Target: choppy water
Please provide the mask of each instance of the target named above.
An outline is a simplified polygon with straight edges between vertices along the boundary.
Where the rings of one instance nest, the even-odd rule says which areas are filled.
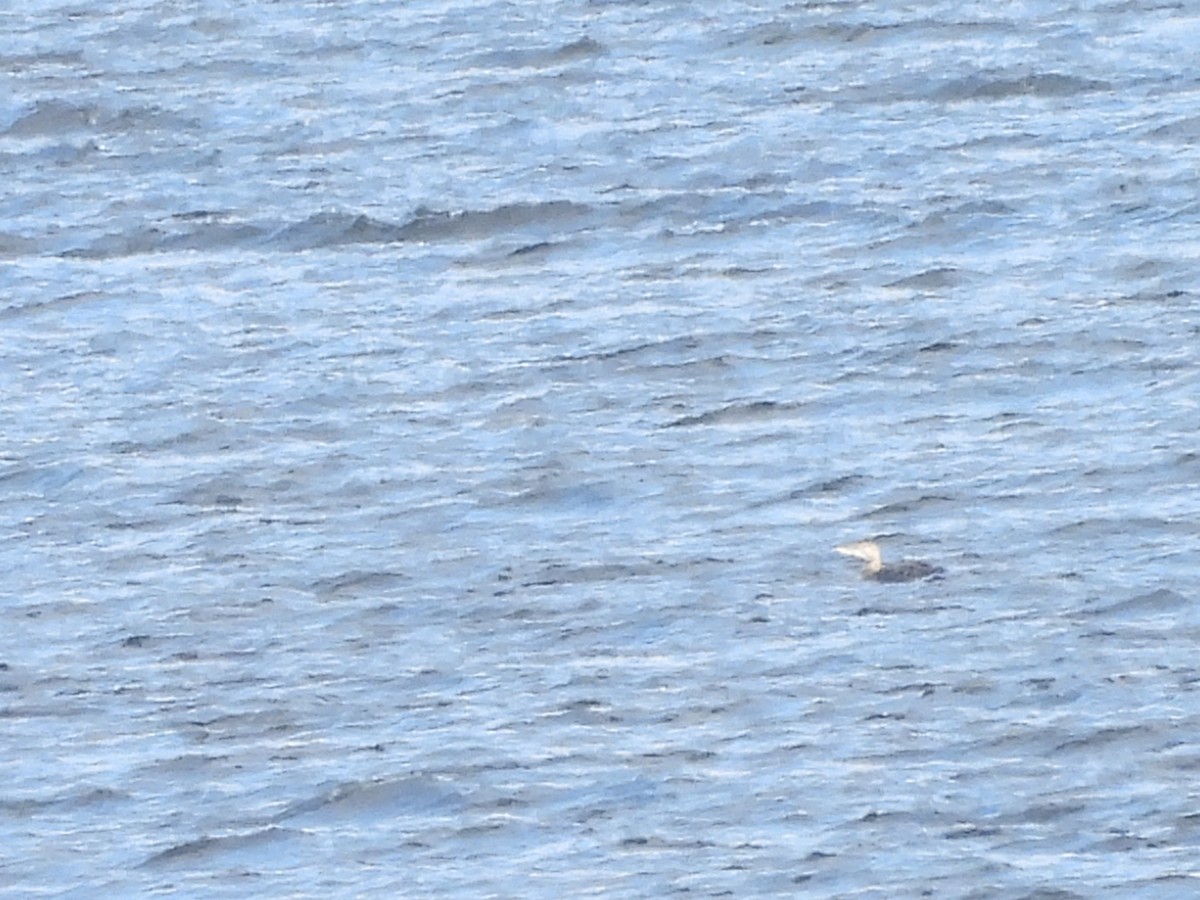
[[[447,896],[1192,897],[1200,870],[1197,556],[1200,546],[1198,163],[1200,9],[1154,2],[985,4],[795,3],[33,3],[0,15],[0,286],[0,555],[6,627],[0,637],[0,891],[13,896]],[[943,580],[899,587],[866,583],[830,547],[864,535],[946,566]]]

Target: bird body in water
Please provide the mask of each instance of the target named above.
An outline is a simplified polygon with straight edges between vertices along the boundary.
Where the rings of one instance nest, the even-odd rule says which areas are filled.
[[[840,554],[858,559],[864,562],[863,577],[871,580],[888,583],[903,582],[918,580],[942,573],[943,569],[926,562],[917,560],[905,560],[891,564],[884,564],[879,546],[874,541],[865,540],[838,546],[834,549]]]

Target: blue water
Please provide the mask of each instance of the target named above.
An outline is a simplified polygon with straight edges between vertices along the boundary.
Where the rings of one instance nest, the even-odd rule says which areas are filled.
[[[36,1],[0,16],[0,584],[7,627],[0,636],[0,893],[10,896],[434,896],[1193,897],[1200,871],[1197,553],[1200,549],[1200,287],[1197,82],[1191,65],[1200,19],[1186,4],[615,3],[67,4]],[[862,537],[946,568],[943,579],[899,586],[866,582],[832,546]]]

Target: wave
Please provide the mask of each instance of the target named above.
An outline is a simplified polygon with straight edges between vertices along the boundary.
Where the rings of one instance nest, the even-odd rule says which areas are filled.
[[[396,223],[355,212],[321,211],[298,222],[278,224],[237,221],[225,213],[201,210],[178,214],[165,221],[104,235],[81,247],[68,250],[62,255],[92,259],[184,250],[206,251],[231,249],[301,251],[355,244],[424,243],[488,240],[513,236],[521,247],[545,243],[563,233],[579,229],[589,221],[592,210],[588,205],[565,201],[507,203],[490,209],[451,212],[418,208],[407,221]]]
[[[1021,96],[1041,98],[1074,96],[1079,94],[1110,90],[1112,86],[1107,82],[1056,73],[1032,73],[1018,77],[1000,77],[981,74],[976,74],[949,82],[934,92],[934,99],[942,101],[998,100]]]

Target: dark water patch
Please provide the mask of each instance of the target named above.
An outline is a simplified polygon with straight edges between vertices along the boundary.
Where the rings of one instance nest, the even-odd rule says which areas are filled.
[[[885,287],[896,288],[904,288],[918,290],[941,290],[959,286],[964,283],[965,278],[957,268],[941,267],[931,269],[888,283]]]
[[[898,35],[921,23],[915,22],[900,24],[884,24],[834,22],[824,25],[814,26],[805,30],[806,38],[858,45],[868,43],[880,37]]]
[[[950,341],[937,341],[918,348],[918,353],[940,353],[958,349],[963,345],[956,342]]]
[[[939,613],[968,609],[967,607],[957,604],[915,602],[908,605],[888,606],[877,604],[861,607],[852,614],[856,617],[879,617],[935,615]],[[926,581],[936,581],[941,579],[935,577]],[[876,582],[867,581],[868,585]]]
[[[1004,201],[989,199],[962,201],[940,215],[952,218],[1005,217],[1016,215],[1018,211],[1015,207]]]
[[[796,416],[801,408],[801,404],[772,401],[755,401],[735,404],[691,416],[686,416],[666,424],[667,428],[705,426],[731,426],[751,424]]]
[[[1169,123],[1161,125],[1148,132],[1147,137],[1155,140],[1192,146],[1200,142],[1200,116],[1186,116]]]
[[[1104,838],[1090,842],[1084,848],[1086,852],[1097,853],[1106,855],[1117,854],[1127,854],[1149,850],[1163,846],[1164,842],[1160,839],[1141,836],[1116,828],[1116,833]]]
[[[899,515],[905,515],[919,511],[928,512],[931,508],[939,506],[956,506],[960,501],[952,496],[928,494],[915,498],[897,500],[874,507],[860,515],[861,520],[867,521],[878,519],[890,520]],[[879,535],[880,539],[892,535]]]
[[[509,49],[481,54],[471,59],[469,65],[476,68],[537,69],[553,67],[585,60],[598,58],[606,53],[605,45],[587,36],[562,45],[525,49]]]
[[[750,48],[800,45],[807,47],[826,45],[836,45],[828,49],[835,50],[837,45],[849,45],[847,52],[861,52],[863,48],[883,40],[925,40],[924,35],[931,30],[940,35],[949,25],[926,18],[917,18],[901,22],[826,21],[819,24],[802,24],[776,19],[747,28],[736,34],[730,41],[731,45],[748,44]],[[828,4],[830,11],[836,11],[840,4]],[[795,93],[799,88],[791,88]]]
[[[214,865],[214,858],[241,851],[260,852],[263,847],[294,835],[290,830],[272,826],[254,832],[216,837],[206,836],[175,845],[150,857],[141,863],[142,867],[152,868],[164,866],[174,866]]]
[[[1080,801],[1065,800],[1056,802],[1038,802],[1012,814],[1008,817],[1008,821],[1014,824],[1044,824],[1054,822],[1074,816],[1087,810],[1087,805]]]
[[[243,739],[260,740],[268,735],[276,736],[295,733],[303,729],[285,710],[267,707],[259,711],[243,713],[230,713],[206,720],[188,721],[188,730],[193,738],[200,743],[216,745],[219,741],[235,744]],[[228,688],[249,687],[257,688],[271,683],[271,679],[265,677],[244,676],[223,680],[214,679],[208,683],[208,687],[221,686]],[[211,659],[236,659],[253,667],[265,654],[256,652],[247,652],[238,654],[226,653],[212,655]],[[182,662],[202,661],[198,654],[187,653],[176,655],[175,660]]]
[[[0,233],[0,257],[14,258],[24,256],[38,249],[43,244],[40,240],[22,235],[10,233]]]
[[[1149,305],[1156,307],[1193,309],[1195,302],[1195,293],[1181,288],[1154,288],[1115,298],[1110,302],[1117,304]],[[1169,370],[1190,365],[1191,360],[1173,359],[1163,359],[1158,362],[1162,368]],[[1187,333],[1191,334],[1200,333],[1200,326],[1192,325]],[[1174,278],[1173,272],[1169,277]]]
[[[794,490],[788,494],[788,500],[794,500],[825,495],[835,495],[851,490],[860,486],[866,481],[865,477],[857,472],[828,479],[822,478]]]
[[[80,787],[49,798],[26,798],[16,799],[0,798],[0,815],[6,815],[21,819],[55,810],[60,811],[71,811],[110,804],[120,804],[128,801],[129,797],[127,793],[109,788],[98,788]]]
[[[235,249],[239,247],[250,248],[269,232],[265,227],[251,224],[213,222],[182,230],[165,225],[136,226],[120,232],[106,234],[91,240],[85,245],[64,250],[61,255],[69,259],[99,260],[170,251]]]
[[[568,703],[542,715],[548,719],[553,719],[561,723],[595,726],[608,726],[620,724],[623,720],[621,716],[615,713],[612,706],[608,702],[592,699],[580,699]]]
[[[978,74],[954,80],[936,89],[932,95],[933,99],[945,102],[955,102],[977,100],[1003,100],[1015,97],[1058,98],[1075,96],[1080,94],[1112,90],[1109,82],[1056,73],[1032,73],[1018,77],[1007,77],[985,74]]]
[[[114,111],[96,103],[82,103],[52,98],[38,101],[16,118],[0,135],[17,138],[53,137],[84,131],[91,133],[137,132],[154,130],[171,133],[198,128],[197,120],[182,117],[159,108],[135,106]]]
[[[1084,561],[1089,557],[1081,548],[1087,545],[1086,540],[1097,540],[1135,533],[1144,535],[1157,534],[1174,537],[1178,532],[1178,524],[1162,518],[1135,516],[1123,518],[1096,517],[1076,520],[1057,527],[1050,533],[1057,539],[1066,538],[1074,556]],[[1065,473],[1046,473],[1053,482],[1065,477]],[[1140,467],[1133,467],[1130,471],[1137,471]]]
[[[577,354],[567,354],[554,357],[552,362],[627,361],[635,365],[647,366],[665,364],[680,365],[698,361],[694,359],[694,354],[701,348],[704,339],[698,336],[688,335],[663,338],[652,341],[638,341],[629,345]]]
[[[630,851],[658,851],[666,849],[691,851],[718,846],[715,842],[701,839],[673,838],[661,836],[639,836],[625,837],[618,842],[618,849]]]
[[[1130,737],[1149,738],[1153,737],[1152,731],[1144,725],[1132,725],[1130,726],[1113,726],[1096,729],[1086,736],[1074,738],[1063,742],[1051,748],[1053,753],[1064,753],[1083,750],[1090,750],[1116,743],[1127,743]]]
[[[651,576],[666,571],[670,567],[662,560],[632,563],[600,563],[582,566],[557,563],[549,565],[528,580],[521,583],[521,587],[531,587],[601,582]]]
[[[556,247],[560,245],[556,242],[548,241],[539,241],[534,243],[521,246],[509,252],[507,257],[511,258],[542,257],[547,255]]]
[[[0,309],[0,320],[44,313],[57,314],[68,311],[74,307],[108,299],[103,293],[94,291],[80,291],[12,305]]]
[[[211,251],[252,247],[267,233],[264,227],[248,223],[228,222],[210,220],[185,232],[167,234],[153,229],[129,235],[130,247],[122,252],[115,252],[111,249],[103,254],[107,256],[130,255],[137,252],[163,251]]]
[[[956,694],[971,695],[985,695],[994,693],[998,690],[996,682],[985,676],[972,676],[951,685],[951,692]]]
[[[1177,817],[1176,822],[1176,827],[1179,831],[1187,833],[1189,843],[1195,843],[1200,841],[1200,812],[1193,812]],[[1191,770],[1195,770],[1197,766],[1192,766]]]
[[[7,129],[0,133],[12,137],[27,137],[51,135],[58,135],[76,130],[93,129],[104,115],[96,104],[79,104],[61,100],[50,99],[36,102],[33,107],[17,117]]]
[[[411,219],[396,230],[394,239],[412,241],[477,240],[534,228],[557,234],[562,230],[579,226],[593,213],[589,205],[568,201],[507,203],[492,209],[465,211],[455,213],[418,209]]]
[[[928,696],[936,692],[939,688],[947,686],[943,683],[937,683],[924,681],[899,685],[894,687],[886,688],[876,692],[882,695],[890,695],[915,694],[923,697]]]
[[[220,476],[205,483],[192,486],[166,502],[173,504],[201,507],[206,509],[232,512],[243,506],[252,504],[262,495],[258,489],[252,489],[234,477]],[[186,434],[177,436],[172,436],[150,447],[140,446],[133,448],[126,448],[125,452],[139,454],[152,450],[158,450],[174,446],[196,446],[195,435]]]
[[[1056,681],[1049,686],[1042,686],[1038,678],[1022,684],[1025,690],[1006,703],[1004,707],[1021,708],[1032,707],[1047,708],[1073,705],[1085,695],[1079,688],[1068,684],[1060,684]]]
[[[186,222],[197,221],[213,222],[218,221],[228,220],[232,215],[231,211],[227,210],[197,209],[175,214],[170,217],[174,220]]]
[[[1003,829],[996,825],[981,823],[964,822],[957,824],[943,833],[943,837],[948,840],[960,840],[970,838],[993,837],[1003,834]]]
[[[385,571],[370,571],[354,569],[333,576],[317,580],[311,586],[312,590],[322,596],[333,596],[345,594],[375,593],[392,589],[410,580],[409,576],[399,572]]]
[[[103,259],[159,252],[194,250],[279,250],[291,252],[356,245],[488,239],[501,236],[542,238],[524,246],[552,245],[554,236],[577,228],[586,222],[592,210],[585,204],[563,201],[506,204],[492,209],[442,213],[421,208],[405,223],[393,223],[360,213],[332,211],[317,212],[300,222],[281,225],[248,221],[233,221],[229,217],[196,213],[179,214],[150,225],[140,225],[93,239],[83,246],[66,249],[62,255],[69,258]]]
[[[283,226],[266,237],[265,246],[293,251],[354,244],[389,243],[403,240],[403,227],[375,219],[364,214],[336,212],[319,212],[299,223]]]
[[[739,32],[729,37],[726,42],[726,46],[733,47],[744,44],[769,47],[792,44],[801,37],[790,23],[776,19],[772,21],[754,25]]]
[[[397,816],[416,816],[438,814],[450,815],[465,808],[466,801],[463,795],[444,780],[433,776],[415,775],[410,777],[359,782],[349,782],[322,789],[309,798],[296,802],[274,817],[276,822],[302,818],[306,825],[316,824],[361,823],[368,820],[386,821]]]
[[[1183,596],[1169,589],[1161,588],[1124,600],[1104,605],[1088,607],[1080,610],[1081,614],[1089,616],[1112,617],[1126,617],[1144,615],[1156,615],[1173,612],[1188,606],[1190,601]]]

